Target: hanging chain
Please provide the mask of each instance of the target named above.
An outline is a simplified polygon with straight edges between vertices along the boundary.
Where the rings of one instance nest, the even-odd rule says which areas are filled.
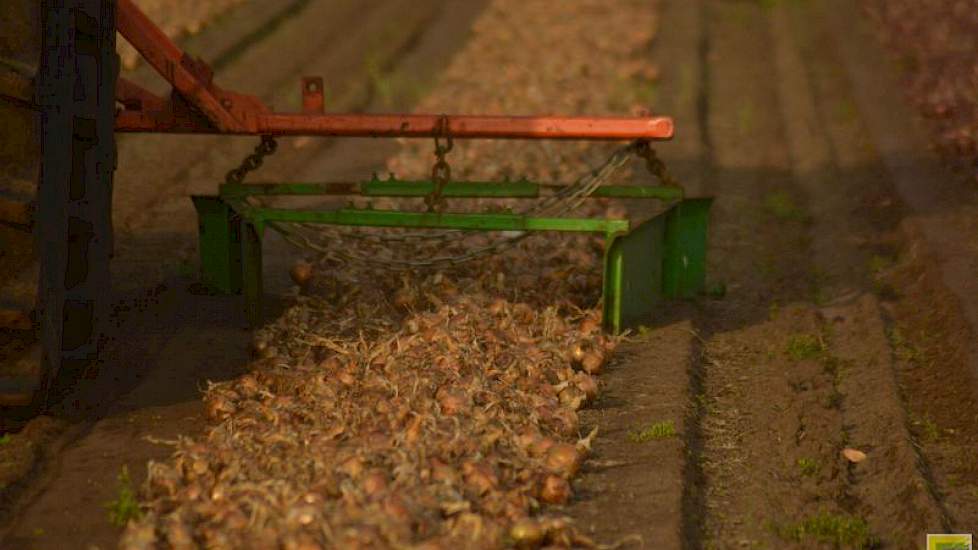
[[[441,234],[430,240],[419,238],[409,240],[401,236],[359,235],[354,232],[338,231],[334,228],[325,228],[309,224],[286,224],[274,222],[268,226],[281,233],[286,241],[298,247],[318,254],[322,257],[340,260],[351,264],[398,269],[432,268],[457,265],[480,258],[500,253],[514,246],[531,235],[531,232],[521,232],[469,250],[456,255],[444,255],[412,260],[392,258],[382,258],[375,255],[350,253],[344,246],[338,246],[338,239],[349,238],[367,240],[376,239],[378,244],[408,241],[412,244],[422,244],[437,245],[436,241],[447,241],[446,237],[451,236],[456,242],[468,232],[457,230],[447,234]],[[616,149],[600,167],[585,174],[575,182],[540,202],[523,215],[536,215],[561,216],[580,206],[597,188],[606,183],[624,166],[632,155],[639,154],[643,147],[640,141]]]
[[[225,180],[226,184],[241,184],[249,173],[256,170],[261,167],[266,157],[275,153],[278,145],[274,137],[270,135],[262,135],[261,141],[250,155],[246,156],[238,167],[229,171],[226,175]]]
[[[412,242],[433,244],[457,241],[470,232],[459,230],[418,233],[407,235],[359,235],[353,232],[336,232],[334,228],[324,228],[308,224],[268,223],[291,244],[318,254],[356,264],[401,269],[426,268],[461,264],[479,258],[499,253],[517,244],[529,236],[530,232],[521,232],[453,256],[438,256],[420,260],[406,260],[349,253],[336,245],[335,239],[345,237],[390,244]],[[601,186],[610,180],[633,154],[645,159],[647,168],[663,185],[680,187],[648,141],[636,141],[614,151],[600,167],[587,173],[576,181],[539,202],[523,215],[536,215],[561,216],[577,208]],[[448,116],[442,115],[436,128],[435,153],[436,161],[432,168],[433,190],[424,200],[429,212],[441,212],[445,205],[444,186],[451,181],[451,168],[445,157],[453,148],[453,140],[448,127]],[[241,165],[227,173],[225,181],[230,184],[241,184],[249,173],[261,167],[265,159],[277,151],[277,142],[273,136],[264,135],[252,153],[243,159]],[[329,247],[319,243],[333,241]]]
[[[681,185],[671,174],[663,161],[658,157],[656,152],[651,146],[649,142],[644,140],[636,141],[636,154],[645,160],[648,171],[659,179],[663,185],[673,187],[681,187]]]
[[[446,155],[453,149],[453,140],[449,130],[448,118],[445,114],[439,118],[434,140],[436,161],[432,168],[431,177],[434,187],[432,192],[423,199],[429,212],[439,212],[445,207],[445,200],[442,195],[444,186],[451,181],[451,168],[445,159]],[[445,144],[440,140],[445,138]]]

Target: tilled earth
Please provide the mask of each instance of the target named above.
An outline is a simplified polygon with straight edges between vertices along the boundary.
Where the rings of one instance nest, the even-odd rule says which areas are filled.
[[[873,18],[884,41],[898,59],[904,71],[908,96],[920,113],[932,121],[934,129],[933,142],[947,162],[956,167],[972,171],[969,175],[978,183],[977,147],[978,127],[978,61],[974,53],[978,48],[978,12],[966,2],[951,0],[905,0],[891,1],[868,0],[863,2],[867,13]]]
[[[248,373],[206,388],[204,430],[173,440],[174,454],[151,463],[139,494],[142,516],[124,529],[122,547],[473,547],[628,544],[651,548],[920,548],[926,533],[978,530],[978,476],[973,455],[978,437],[970,304],[946,251],[974,260],[970,234],[950,232],[974,206],[974,191],[933,165],[909,132],[887,131],[886,121],[913,119],[859,8],[843,0],[796,3],[725,1],[602,2],[590,0],[556,3],[492,0],[474,21],[472,34],[435,81],[410,87],[421,111],[625,113],[647,108],[676,117],[678,136],[660,150],[691,195],[717,196],[711,230],[710,296],[671,306],[624,340],[603,336],[598,327],[600,243],[584,237],[533,237],[499,255],[457,268],[397,271],[310,254],[296,269],[286,312],[256,334]],[[606,159],[614,146],[536,143],[458,142],[448,158],[457,177],[571,180]],[[460,250],[434,244],[384,253],[379,231],[365,242],[339,231],[328,237],[381,262]],[[383,164],[402,178],[428,173],[431,144],[409,142]],[[939,184],[945,192],[921,216],[918,189]],[[588,213],[620,216],[633,205],[595,203]],[[902,12],[876,9],[877,21],[892,26]],[[385,81],[373,72],[376,93],[407,83]],[[309,145],[297,140],[284,154],[298,156]],[[624,169],[619,177],[635,182],[641,172]],[[904,151],[898,165],[888,155]]]

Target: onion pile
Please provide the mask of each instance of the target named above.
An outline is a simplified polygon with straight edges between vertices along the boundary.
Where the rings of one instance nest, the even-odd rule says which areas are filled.
[[[542,307],[501,300],[483,286],[497,275],[491,272],[458,285],[446,276],[428,276],[415,283],[429,299],[427,308],[408,313],[384,299],[383,285],[346,289],[350,299],[333,304],[306,295],[277,322],[255,337],[265,357],[252,363],[252,372],[232,381],[210,385],[205,396],[206,413],[217,423],[203,442],[181,441],[171,463],[151,463],[144,498],[150,513],[127,532],[127,546],[134,549],[141,529],[153,528],[152,541],[179,548],[187,539],[211,547],[272,546],[279,544],[294,548],[399,546],[425,543],[429,547],[498,547],[509,541],[528,547],[542,542],[588,544],[566,521],[533,517],[545,504],[565,505],[574,494],[570,482],[579,469],[590,441],[575,442],[581,430],[576,410],[599,385],[568,349],[611,350],[617,341],[597,331],[581,332],[581,319],[592,319],[593,312],[572,313],[573,305]],[[359,309],[375,321],[357,325],[349,323]],[[388,333],[387,324],[396,320],[400,329]],[[374,273],[375,277],[396,279],[392,274]],[[581,399],[566,400],[569,390]]]
[[[580,425],[578,411],[598,397],[600,376],[619,340],[601,331],[600,307],[603,238],[590,235],[549,234],[528,239],[502,254],[441,271],[401,271],[345,264],[327,257],[297,264],[289,273],[296,284],[294,303],[278,320],[256,332],[249,374],[207,387],[204,402],[213,426],[200,438],[179,440],[171,460],[150,464],[141,499],[145,514],[126,528],[122,548],[484,548],[595,545],[558,511],[574,498],[573,478],[581,469],[596,431]],[[554,111],[554,97],[567,113],[607,111],[607,94],[636,71],[624,61],[642,57],[654,31],[654,7],[647,2],[622,2],[609,11],[604,0],[572,0],[557,3],[492,0],[479,20],[469,45],[455,57],[445,81],[418,110],[481,111],[499,89],[471,81],[471,74],[502,74],[533,86],[508,88],[507,101],[523,98],[521,106],[501,105],[512,112]],[[455,146],[462,157],[474,151],[480,162],[468,169],[473,180],[516,169],[532,175],[544,165],[578,176],[585,161],[599,158],[613,146],[573,146],[558,153],[548,145],[480,142]],[[452,245],[405,243],[417,257],[465,248],[491,237],[475,233]],[[426,171],[428,156],[412,145],[390,163],[403,173]],[[388,253],[379,242],[338,236],[335,245],[378,257]],[[594,201],[584,214],[604,214],[616,204]],[[533,29],[517,42],[499,35]],[[555,50],[549,44],[577,46]]]

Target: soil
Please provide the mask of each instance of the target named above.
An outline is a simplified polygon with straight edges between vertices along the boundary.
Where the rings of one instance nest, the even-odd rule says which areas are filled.
[[[717,196],[712,222],[710,276],[722,293],[666,309],[630,340],[602,378],[602,395],[581,422],[600,429],[566,512],[602,541],[634,536],[646,548],[920,548],[926,533],[978,531],[978,474],[973,455],[978,429],[974,272],[975,193],[930,156],[889,62],[861,21],[857,7],[843,0],[783,3],[721,0],[663,0],[657,38],[647,55],[659,71],[652,107],[677,119],[678,138],[660,150],[691,193]],[[41,444],[35,475],[8,499],[4,548],[112,547],[120,531],[109,524],[101,504],[117,496],[116,477],[124,465],[141,481],[147,460],[165,460],[171,448],[158,442],[198,433],[203,422],[198,390],[206,380],[229,379],[247,361],[244,323],[238,299],[194,294],[194,217],[186,194],[206,192],[254,142],[214,138],[124,137],[117,186],[116,322],[96,377],[66,401],[60,414],[70,424],[54,442]],[[435,76],[444,66],[483,4],[450,2],[329,2],[312,0],[281,21],[279,28],[229,55],[217,79],[231,89],[250,90],[286,108],[297,97],[298,75],[317,72],[332,77],[328,102],[337,109],[407,108],[425,91],[406,84],[399,103],[385,105],[362,60],[366,50],[391,74]],[[267,177],[354,177],[383,167],[395,144],[293,140],[268,167]],[[270,242],[267,290],[282,295],[291,250]],[[651,424],[671,422],[676,434],[651,439],[636,436]],[[216,24],[194,39],[207,40],[235,30]],[[344,32],[322,32],[323,21]]]

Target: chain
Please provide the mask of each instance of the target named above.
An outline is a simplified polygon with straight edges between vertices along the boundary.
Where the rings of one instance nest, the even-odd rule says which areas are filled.
[[[245,157],[239,167],[231,170],[226,174],[225,181],[228,184],[241,184],[249,173],[256,170],[261,167],[266,157],[275,153],[277,149],[277,143],[274,137],[269,135],[263,135],[260,142],[255,148],[252,154]]]
[[[681,185],[671,174],[663,161],[658,157],[656,152],[651,146],[649,142],[644,140],[636,142],[636,153],[641,157],[645,159],[648,171],[659,179],[664,186],[681,187]]]
[[[445,201],[442,194],[445,185],[451,181],[451,168],[445,159],[446,155],[453,149],[453,142],[448,125],[448,118],[445,114],[439,118],[435,139],[435,153],[436,161],[432,168],[431,177],[434,189],[424,200],[429,212],[439,212],[445,207]],[[443,136],[446,140],[444,145],[440,140]]]
[[[457,241],[459,235],[467,232],[457,231],[443,232],[431,239],[424,239],[425,233],[406,235],[382,236],[376,235],[361,235],[351,232],[339,232],[333,228],[327,229],[307,224],[295,224],[290,227],[280,223],[271,223],[268,225],[281,233],[286,241],[298,247],[315,252],[325,257],[363,265],[396,269],[428,268],[457,265],[483,257],[499,253],[517,244],[530,235],[527,231],[501,239],[487,245],[471,249],[461,254],[437,256],[422,260],[408,260],[389,258],[380,258],[375,255],[361,255],[348,252],[336,244],[336,237],[350,237],[369,241],[395,243],[426,241],[433,244],[439,241]],[[616,150],[599,168],[584,175],[573,184],[566,187],[540,202],[524,215],[541,215],[560,216],[578,207],[599,187],[611,179],[627,162],[631,155],[637,154],[648,159],[643,152],[649,149],[647,142],[635,142]],[[331,241],[331,247],[319,243]]]

